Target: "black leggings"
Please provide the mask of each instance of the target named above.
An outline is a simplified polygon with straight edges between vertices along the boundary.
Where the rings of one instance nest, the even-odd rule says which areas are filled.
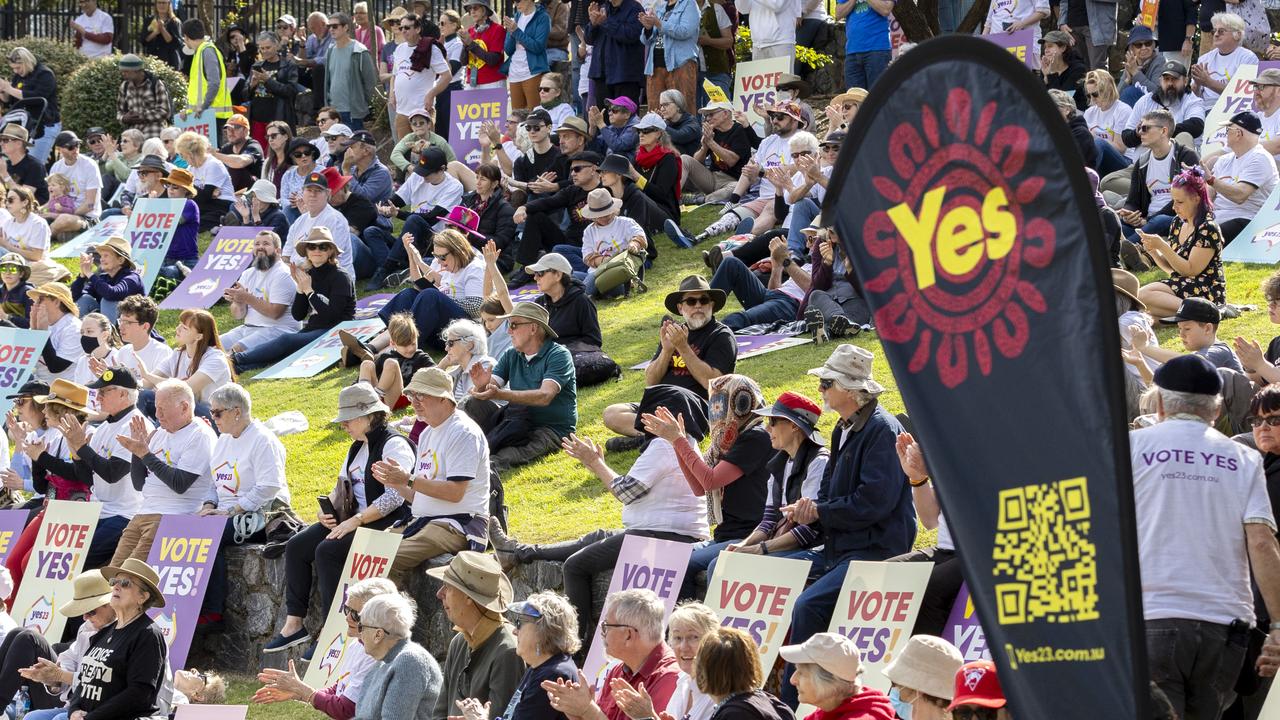
[[[317,522],[287,541],[285,553],[286,595],[286,614],[306,618],[312,591],[312,571],[314,566],[316,582],[322,601],[322,616],[327,617],[333,596],[336,591],[348,552],[354,539],[354,532],[336,540],[327,540],[330,529]]]
[[[917,550],[889,559],[888,562],[934,562],[926,588],[921,607],[912,634],[922,634],[942,636],[948,619],[963,582],[961,564],[955,551],[934,547]]]
[[[11,631],[0,645],[0,698],[11,699],[24,684],[28,687],[32,710],[51,709],[64,705],[58,696],[49,694],[41,683],[27,680],[19,675],[18,669],[34,666],[39,657],[56,662],[56,657],[50,645],[43,636],[27,628],[21,628]]]

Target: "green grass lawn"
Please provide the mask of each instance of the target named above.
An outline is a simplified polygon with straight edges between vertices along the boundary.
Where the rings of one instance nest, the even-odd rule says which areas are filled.
[[[333,368],[308,379],[253,382],[251,372],[240,378],[252,392],[256,416],[263,419],[288,410],[300,410],[311,423],[307,432],[282,438],[288,452],[287,471],[295,506],[306,519],[315,517],[314,495],[329,493],[350,440],[331,420],[335,413],[337,392],[354,380],[356,370]],[[509,474],[504,480],[514,534],[528,541],[551,541],[575,536],[591,528],[615,526],[620,522],[619,506],[596,479],[569,457],[557,453]],[[659,261],[645,279],[651,291],[622,300],[601,301],[598,308],[607,352],[624,368],[648,359],[655,348],[658,319],[666,312],[661,303],[665,294],[690,272],[708,273],[700,258],[705,245],[689,250],[676,250],[663,238]],[[770,401],[783,391],[793,390],[817,399],[816,379],[805,375],[807,369],[820,365],[835,346],[810,344],[741,361],[737,371],[755,378]],[[1260,309],[1223,323],[1220,336],[1226,341],[1240,334],[1265,344],[1278,331],[1268,320],[1259,285],[1272,271],[1270,267],[1227,264],[1228,296],[1232,303],[1257,305]],[[579,391],[579,431],[601,441],[612,435],[601,422],[603,408],[610,403],[638,400],[643,390],[643,373],[626,369],[621,380]],[[881,401],[893,413],[904,409],[875,334],[863,334],[850,341],[876,352],[876,378],[890,389]],[[269,706],[251,706],[249,717],[258,720],[316,717],[320,714],[296,702]],[[259,684],[253,677],[231,676],[228,703],[245,704]],[[702,228],[715,216],[709,208],[686,217],[686,228]],[[172,339],[178,311],[162,311],[159,330]],[[1175,328],[1158,330],[1161,345],[1180,350]],[[615,470],[626,470],[636,452],[607,457]],[[212,309],[221,327],[233,325],[225,303]],[[829,434],[836,417],[827,412],[820,427]],[[722,315],[739,308],[732,297]],[[1141,278],[1145,283],[1159,276],[1153,272]],[[202,251],[209,241],[206,235],[201,242]],[[931,532],[920,539],[928,542]]]

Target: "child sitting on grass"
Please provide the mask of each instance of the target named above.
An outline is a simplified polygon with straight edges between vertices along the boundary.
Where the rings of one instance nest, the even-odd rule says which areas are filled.
[[[408,401],[402,394],[404,386],[408,384],[417,370],[433,366],[434,362],[429,355],[418,347],[419,332],[411,313],[404,312],[391,315],[388,326],[389,346],[375,357],[360,357],[361,353],[354,353],[344,345],[343,352],[344,367],[349,365],[351,356],[360,358],[359,380],[367,382],[374,387],[383,398],[384,402],[394,410],[398,410],[408,405]]]
[[[71,187],[70,179],[62,173],[51,173],[47,178],[49,197],[43,216],[46,220],[51,220],[61,214],[75,214],[76,208],[76,200],[70,195]]]

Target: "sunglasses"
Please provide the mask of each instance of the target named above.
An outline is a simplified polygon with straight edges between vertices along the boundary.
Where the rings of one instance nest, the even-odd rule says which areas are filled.
[[[524,322],[522,323],[509,323],[508,326],[509,330],[513,330],[528,326],[534,325],[536,323],[528,322]],[[535,273],[536,276],[539,273]]]
[[[619,106],[614,106],[609,109],[609,112],[614,113],[630,113],[630,110],[627,108]]]
[[[438,261],[443,262],[449,258],[449,252],[444,254],[433,254],[433,257]]]
[[[1155,43],[1152,41],[1140,41],[1129,44],[1131,47],[1144,48],[1154,47]]]
[[[542,92],[553,92],[558,90],[557,88],[551,87],[539,87],[539,91]]]
[[[766,114],[769,120],[781,120],[790,116],[782,113],[771,113]]]
[[[210,408],[210,414],[216,419],[220,419],[222,415],[230,411],[230,408],[220,408],[216,409]]]
[[[1097,99],[1101,96],[1099,92],[1091,92],[1086,95],[1091,99]]]
[[[520,614],[516,614],[513,620],[514,629],[519,630],[524,625],[530,625],[535,624],[540,621],[540,618],[536,618],[525,616]]]
[[[339,23],[335,23],[333,24],[329,24],[326,26],[330,29],[334,29],[340,27],[345,27],[345,25]]]
[[[112,578],[107,581],[110,587],[119,587],[124,589],[128,589],[136,585],[135,581],[128,578]]]
[[[1158,126],[1149,125],[1145,124],[1140,124],[1137,129],[1137,132],[1141,134],[1153,129]]]
[[[308,157],[311,157],[312,154],[306,151],[299,151],[292,154],[291,157],[295,159],[300,159]]]
[[[824,144],[820,146],[823,151],[838,151],[841,145],[835,144]]]
[[[267,133],[266,136],[268,139],[272,139],[286,136],[284,133],[280,133]]]
[[[346,616],[350,618],[351,621],[359,625],[360,621],[360,615],[359,611],[357,611],[347,606],[345,609]]]
[[[2,265],[0,268],[0,273],[17,273],[21,270],[20,266],[14,265]]]
[[[792,152],[794,158],[805,156],[813,156],[814,154],[812,151],[803,150],[799,151]]]
[[[1248,416],[1245,420],[1249,427],[1254,428],[1260,427],[1264,424],[1273,427],[1280,427],[1280,415],[1271,415],[1266,417],[1254,416]]]
[[[693,307],[712,304],[712,299],[708,296],[687,296],[682,299],[682,304],[688,307]]]
[[[539,123],[525,123],[525,129],[531,132],[535,132],[540,131],[547,127],[545,124]]]
[[[416,30],[418,26],[409,24],[403,24],[399,26],[399,29],[403,31]]]
[[[581,165],[579,166],[575,166],[570,169],[571,174],[575,174],[579,172],[590,168],[594,168],[594,165]]]
[[[834,386],[834,381],[830,379],[820,379],[819,384],[819,390],[824,391],[829,389]]]

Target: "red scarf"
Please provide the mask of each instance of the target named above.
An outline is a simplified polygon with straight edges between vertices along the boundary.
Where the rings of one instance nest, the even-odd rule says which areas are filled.
[[[646,150],[643,146],[638,146],[636,154],[635,163],[643,175],[649,175],[664,156],[669,155],[675,156],[678,178],[682,172],[680,156],[669,149],[660,144],[656,144],[651,148]],[[677,182],[676,193],[677,201],[681,196],[681,189]]]

